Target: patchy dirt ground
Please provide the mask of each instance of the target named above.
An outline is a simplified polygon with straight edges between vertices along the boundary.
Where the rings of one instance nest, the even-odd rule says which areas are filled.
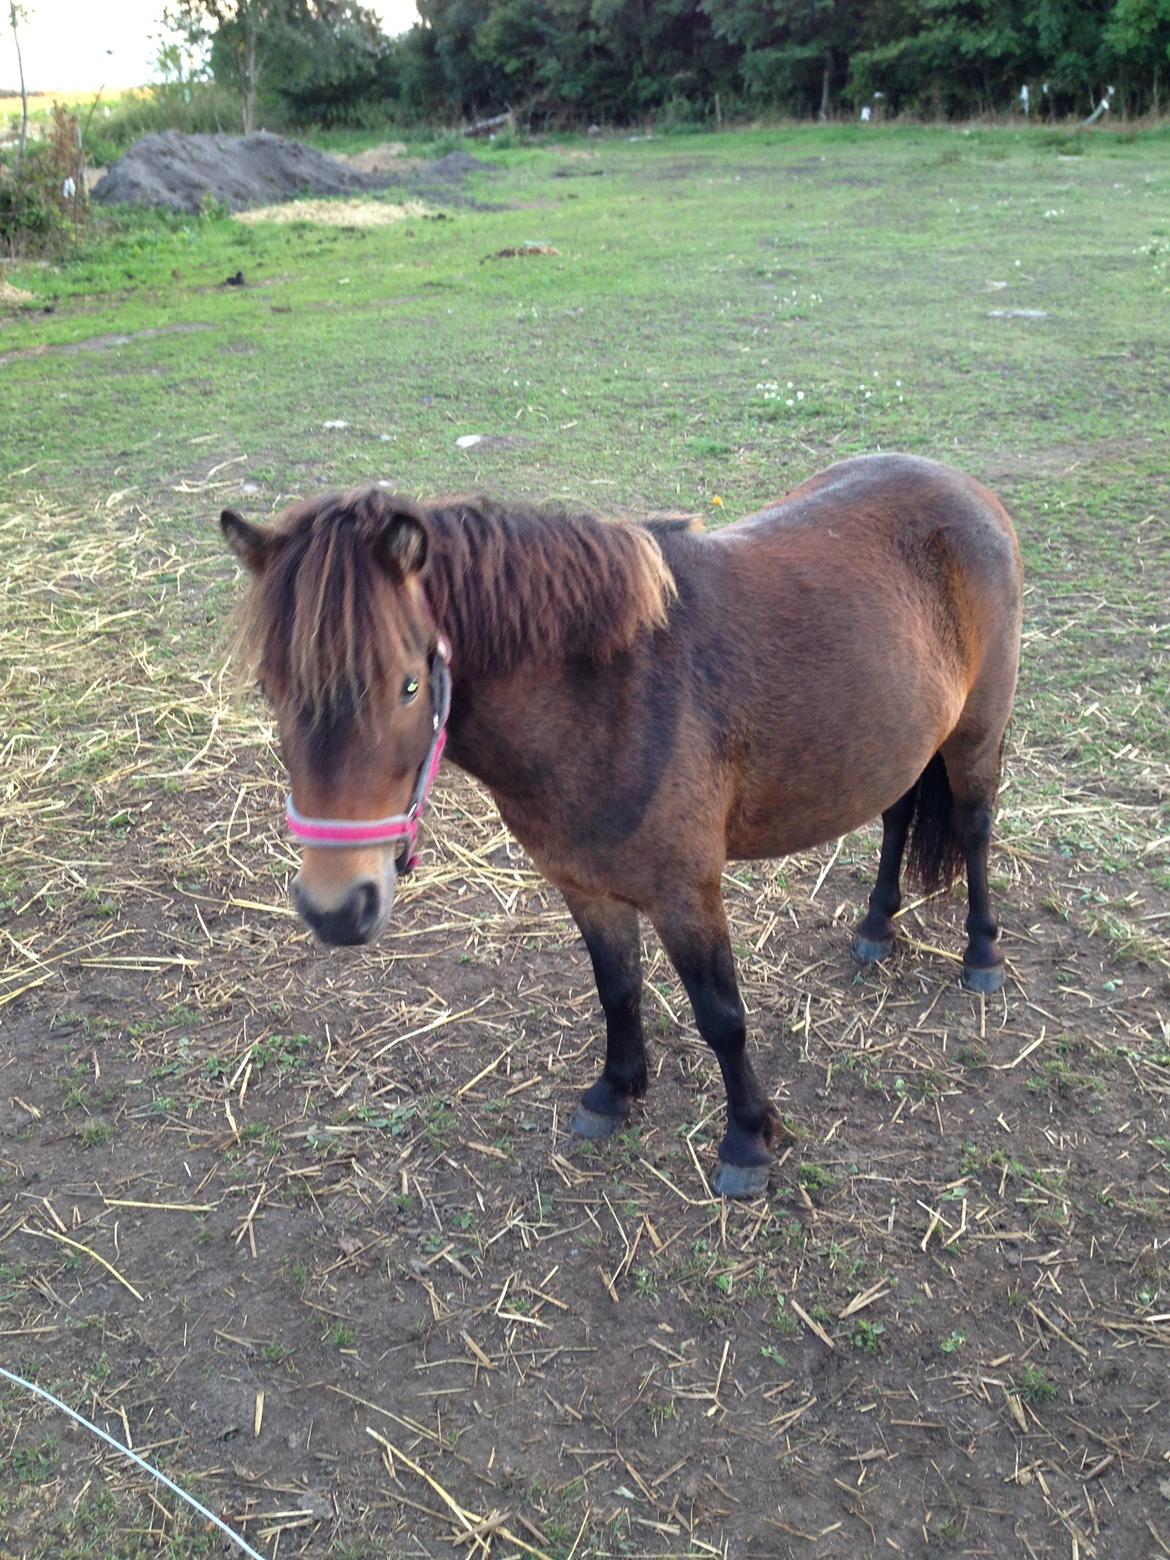
[[[756,1056],[793,1133],[766,1200],[727,1206],[707,1191],[722,1109],[717,1077],[659,949],[646,948],[654,1085],[639,1123],[610,1144],[573,1144],[564,1127],[601,1057],[589,966],[559,899],[534,875],[475,786],[450,772],[443,778],[423,860],[380,947],[353,954],[318,950],[287,909],[280,767],[259,710],[232,706],[204,644],[230,567],[113,504],[104,513],[8,512],[0,520],[7,574],[5,760],[0,940],[0,1359],[52,1388],[160,1465],[272,1556],[716,1556],[998,1555],[1124,1557],[1170,1553],[1170,1306],[1166,1211],[1170,1188],[1170,894],[1124,862],[1163,859],[1165,755],[1128,754],[1115,795],[1092,792],[1028,738],[1031,690],[1025,682],[995,868],[1011,975],[1005,996],[985,1002],[958,989],[961,896],[909,906],[892,967],[860,977],[847,954],[877,855],[871,833],[778,866],[733,868],[726,886]],[[29,1397],[3,1390],[0,1550],[18,1556],[226,1552],[163,1491]],[[1122,865],[1108,882],[1082,865],[1073,841],[1108,836]],[[1096,716],[1069,694],[1068,741]]]

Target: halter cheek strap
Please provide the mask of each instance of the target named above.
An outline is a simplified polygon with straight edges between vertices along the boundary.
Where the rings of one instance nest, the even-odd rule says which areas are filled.
[[[405,874],[418,864],[417,843],[423,810],[439,770],[446,741],[446,727],[451,704],[450,645],[440,634],[430,662],[429,675],[432,702],[433,736],[419,772],[407,812],[375,820],[328,819],[307,817],[297,810],[291,796],[287,798],[286,813],[290,834],[304,846],[329,849],[347,849],[384,846],[403,841],[405,861],[398,871]]]

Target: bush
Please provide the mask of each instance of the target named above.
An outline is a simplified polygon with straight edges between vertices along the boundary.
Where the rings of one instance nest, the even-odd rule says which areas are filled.
[[[214,82],[198,80],[154,86],[138,93],[128,94],[111,105],[98,106],[88,119],[85,129],[86,160],[92,165],[106,165],[119,157],[136,141],[148,135],[171,129],[191,133],[222,133],[238,135],[242,133],[242,116],[239,98]]]
[[[59,104],[53,106],[50,132],[45,140],[27,144],[22,159],[8,167],[0,167],[0,249],[11,255],[23,253],[57,254],[75,241],[88,215],[88,202],[85,191],[78,117]]]

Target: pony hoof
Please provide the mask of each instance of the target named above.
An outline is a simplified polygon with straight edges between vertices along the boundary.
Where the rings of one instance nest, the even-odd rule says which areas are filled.
[[[867,966],[884,961],[893,950],[893,938],[880,940],[870,939],[859,936],[854,939],[851,952],[854,961],[863,966]]]
[[[720,1159],[711,1181],[712,1189],[722,1197],[741,1199],[753,1198],[766,1194],[771,1164],[737,1165]]]
[[[583,1105],[578,1105],[570,1122],[570,1131],[575,1136],[593,1141],[602,1140],[627,1126],[628,1116],[617,1116],[605,1115],[594,1111]]]
[[[961,982],[963,989],[976,994],[991,995],[997,993],[1003,988],[1005,979],[1003,967],[999,965],[981,968],[972,967],[964,965]]]

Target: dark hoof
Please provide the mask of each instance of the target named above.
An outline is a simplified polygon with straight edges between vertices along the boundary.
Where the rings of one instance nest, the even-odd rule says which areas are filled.
[[[854,961],[863,966],[867,966],[884,961],[891,953],[893,946],[893,938],[876,940],[857,936],[854,941],[851,950]]]
[[[628,1115],[620,1116],[604,1115],[594,1111],[583,1105],[579,1105],[575,1111],[570,1123],[570,1130],[573,1135],[589,1140],[601,1140],[624,1128],[628,1122]]]
[[[971,967],[964,965],[961,984],[964,989],[973,993],[987,995],[995,994],[1003,988],[1005,979],[1003,967],[999,965],[981,968]]]
[[[712,1187],[716,1194],[724,1197],[740,1199],[754,1198],[767,1193],[770,1164],[736,1165],[720,1159],[711,1181]]]

